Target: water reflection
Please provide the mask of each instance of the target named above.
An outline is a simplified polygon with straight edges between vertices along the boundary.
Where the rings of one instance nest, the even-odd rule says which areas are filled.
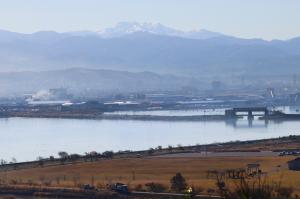
[[[226,125],[233,126],[235,128],[267,128],[269,124],[269,120],[260,120],[252,118],[247,118],[249,119],[238,120],[240,119],[234,119],[226,120]]]

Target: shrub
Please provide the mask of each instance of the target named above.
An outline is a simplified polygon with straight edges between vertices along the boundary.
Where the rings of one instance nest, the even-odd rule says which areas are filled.
[[[52,182],[53,181],[48,180],[50,181],[44,181],[43,184],[45,186],[51,186]]]
[[[9,183],[13,185],[14,185],[18,184],[17,180],[13,179],[12,180],[11,179]]]
[[[141,192],[145,191],[142,184],[139,184],[135,186],[134,189],[136,191],[140,191]]]
[[[151,155],[156,151],[152,148],[150,148],[148,151],[148,155]]]
[[[35,184],[33,180],[29,179],[28,181],[27,179],[27,183],[29,186],[33,186]]]
[[[199,194],[203,192],[205,190],[201,187],[199,186],[195,187],[197,186],[192,186],[192,189],[195,194]]]
[[[211,195],[215,193],[215,190],[211,188],[208,188],[207,191],[208,194]]]
[[[257,178],[259,179],[251,180],[247,180],[243,178],[236,183],[236,187],[232,190],[229,190],[226,186],[224,182],[220,184],[225,185],[224,186],[220,186],[218,187],[221,194],[225,199],[241,199],[239,198],[248,199],[286,199],[291,198],[291,197],[293,193],[293,188],[287,187],[281,187],[281,183],[276,183],[271,184],[265,179]],[[218,181],[217,185],[221,183]]]
[[[106,185],[102,183],[98,182],[96,185],[96,187],[100,189],[104,189],[107,188],[107,185]]]
[[[146,183],[145,185],[147,189],[147,191],[152,192],[165,192],[167,189],[163,184],[151,182],[152,183]]]
[[[155,149],[161,151],[163,149],[162,146],[159,146]]]
[[[294,191],[295,190],[291,187],[281,187],[277,188],[277,193],[278,197],[285,198],[290,198],[292,195]]]
[[[112,158],[114,154],[114,152],[112,151],[106,151],[102,153],[102,156],[105,158]]]

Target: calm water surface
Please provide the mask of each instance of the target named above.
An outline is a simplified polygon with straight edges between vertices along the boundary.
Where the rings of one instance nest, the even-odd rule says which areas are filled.
[[[40,156],[47,157],[51,155],[55,155],[60,151],[66,151],[70,153],[81,153],[95,151],[102,152],[106,150],[135,150],[146,149],[160,145],[164,146],[181,144],[182,145],[188,145],[230,141],[276,137],[288,135],[300,135],[300,121],[293,121],[278,123],[271,122],[266,126],[264,122],[255,120],[252,127],[248,127],[248,120],[239,120],[235,126],[222,122],[181,122],[135,121],[91,120],[61,119],[46,119],[24,118],[12,118],[6,119],[2,118],[0,121],[0,159],[10,160],[14,156],[18,161],[33,160]]]

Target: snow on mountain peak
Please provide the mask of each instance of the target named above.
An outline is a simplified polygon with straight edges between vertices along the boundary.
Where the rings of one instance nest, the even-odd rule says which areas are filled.
[[[138,32],[145,32],[153,34],[169,36],[174,36],[187,38],[198,39],[205,39],[222,36],[222,34],[205,30],[201,30],[185,31],[177,30],[163,25],[159,23],[152,23],[146,22],[148,23],[128,22],[119,22],[115,27],[109,28],[103,30],[98,32],[98,33],[101,37],[108,38],[120,37],[126,35]]]

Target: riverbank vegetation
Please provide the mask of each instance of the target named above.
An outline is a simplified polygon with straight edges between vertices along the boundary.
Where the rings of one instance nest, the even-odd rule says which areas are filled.
[[[64,164],[72,164],[76,163],[85,162],[99,161],[107,159],[130,158],[142,158],[156,156],[165,156],[177,154],[200,153],[207,153],[211,152],[215,153],[222,152],[259,152],[264,151],[283,152],[287,152],[283,154],[287,154],[295,152],[300,152],[300,136],[294,135],[290,135],[290,136],[275,138],[257,140],[241,141],[234,141],[222,143],[218,143],[206,144],[200,145],[200,144],[189,146],[183,146],[179,144],[175,146],[170,145],[166,147],[159,146],[140,151],[135,151],[127,150],[115,152],[111,151],[97,152],[98,151],[86,152],[83,154],[74,154],[63,151],[58,152],[57,157],[51,155],[48,157],[44,157],[38,156],[35,161],[18,163],[15,158],[8,160],[0,159],[0,170],[14,169],[20,169],[36,167],[43,167]]]

